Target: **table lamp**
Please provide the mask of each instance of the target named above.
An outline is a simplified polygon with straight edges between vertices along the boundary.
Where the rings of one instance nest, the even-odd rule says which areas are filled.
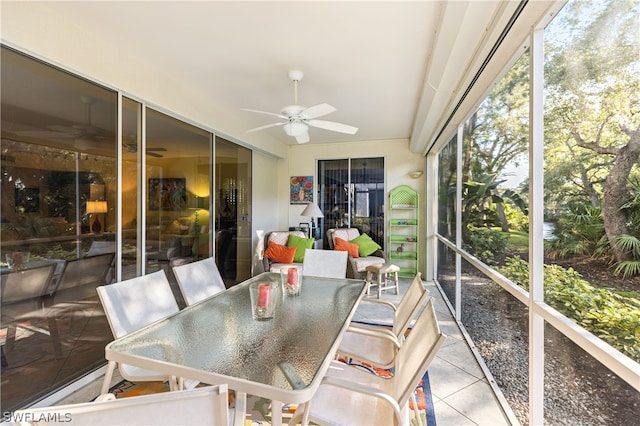
[[[97,234],[101,232],[102,227],[98,217],[98,213],[99,214],[107,213],[108,209],[106,201],[87,201],[86,206],[86,210],[87,214],[93,214],[94,218],[94,221],[91,227],[92,232]]]
[[[301,216],[311,217],[310,234],[316,239],[316,225],[314,219],[315,217],[322,218],[324,217],[323,213],[315,203],[309,202],[303,211],[302,210]]]

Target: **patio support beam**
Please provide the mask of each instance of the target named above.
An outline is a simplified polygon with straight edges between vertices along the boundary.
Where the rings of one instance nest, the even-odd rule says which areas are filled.
[[[540,425],[544,423],[544,319],[536,313],[535,304],[544,303],[544,241],[543,237],[544,205],[544,126],[543,122],[544,110],[543,100],[544,80],[544,54],[543,49],[544,29],[540,27],[532,31],[530,46],[530,91],[529,98],[530,102],[529,123],[529,175],[530,179],[529,192],[529,287],[530,291],[529,308],[529,423],[533,425]]]

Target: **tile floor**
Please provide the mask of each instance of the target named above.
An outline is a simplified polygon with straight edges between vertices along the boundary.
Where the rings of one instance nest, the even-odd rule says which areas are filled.
[[[437,423],[439,426],[456,425],[510,425],[509,419],[498,400],[458,326],[445,303],[437,287],[431,283],[426,283],[431,295],[436,299],[435,307],[441,329],[448,337],[429,369],[430,381]],[[376,304],[361,304],[353,320],[376,323],[390,323],[390,309],[371,306]],[[89,401],[99,393],[103,378],[100,377],[58,403],[62,404]],[[402,298],[402,290],[408,287],[410,280],[402,278],[400,295],[395,295],[392,289],[384,293],[382,298],[396,303]],[[116,374],[113,379],[114,384],[120,381],[120,377]]]
[[[463,335],[434,283],[425,283],[431,296],[435,298],[435,308],[441,330],[448,337],[429,369],[430,382],[437,422],[438,426],[459,425],[510,425],[509,420]],[[376,304],[361,304],[354,317],[355,321],[390,324],[388,313],[389,309],[382,309],[371,306]],[[397,304],[401,299],[403,292],[411,282],[407,279],[401,279],[399,295],[395,295],[393,289],[383,292],[382,298]]]

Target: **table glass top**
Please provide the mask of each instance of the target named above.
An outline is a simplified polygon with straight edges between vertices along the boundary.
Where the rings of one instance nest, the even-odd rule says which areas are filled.
[[[264,273],[190,307],[171,317],[110,343],[107,347],[107,359],[111,351],[122,355],[161,361],[202,371],[205,376],[193,377],[206,382],[206,373],[213,373],[287,390],[300,390],[309,386],[318,372],[337,348],[337,339],[348,324],[364,291],[364,281],[357,280],[304,277],[301,295],[292,297],[283,297],[281,289],[274,318],[263,321],[253,320],[248,286],[254,282],[270,281],[279,284],[280,274]]]

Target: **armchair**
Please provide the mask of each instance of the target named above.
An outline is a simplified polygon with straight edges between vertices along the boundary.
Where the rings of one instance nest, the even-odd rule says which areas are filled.
[[[348,257],[347,274],[347,278],[365,279],[366,275],[366,267],[370,265],[381,264],[386,263],[385,253],[380,249],[379,249],[367,256],[354,257],[350,253]],[[348,242],[352,241],[361,236],[360,231],[356,228],[339,228],[335,229],[329,229],[327,232],[327,238],[330,250],[335,250],[335,239],[339,238]]]
[[[273,231],[266,234],[264,239],[265,243],[264,245],[265,253],[268,248],[269,242],[273,242],[280,245],[286,245],[288,240],[289,235],[294,235],[302,238],[306,238],[305,232],[299,231]],[[281,268],[295,266],[299,268],[302,267],[302,263],[282,263],[276,262],[265,254],[262,255],[264,271],[269,272],[279,272]]]

